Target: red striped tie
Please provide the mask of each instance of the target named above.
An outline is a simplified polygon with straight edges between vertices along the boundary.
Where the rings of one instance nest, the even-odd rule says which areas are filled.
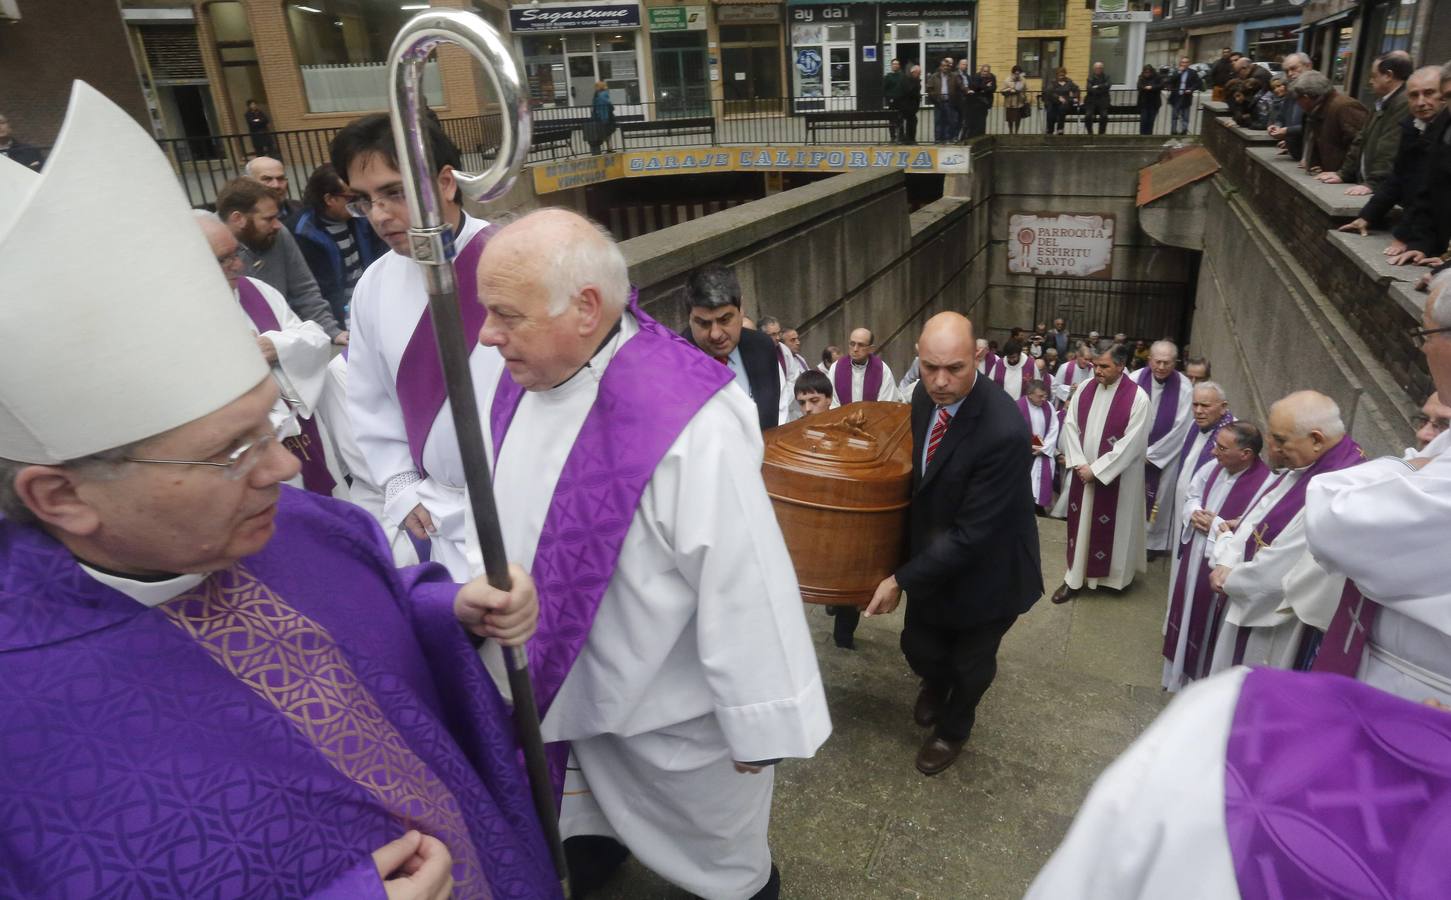
[[[952,417],[946,408],[939,408],[937,420],[930,432],[926,454],[926,463],[930,465],[935,452],[947,429]]]

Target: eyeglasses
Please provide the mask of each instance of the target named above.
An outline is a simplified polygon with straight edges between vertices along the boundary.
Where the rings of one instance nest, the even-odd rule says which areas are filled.
[[[1415,348],[1420,350],[1427,342],[1427,338],[1440,333],[1451,332],[1451,327],[1440,327],[1428,329],[1423,328],[1409,329],[1408,336]]]
[[[230,481],[240,481],[251,472],[266,454],[271,445],[297,433],[298,423],[298,402],[284,395],[287,411],[272,431],[238,445],[226,454],[225,461],[199,460],[184,460],[125,457],[125,461],[134,463],[215,467],[223,469],[223,477]]]
[[[1412,415],[1411,422],[1416,430],[1418,430],[1429,425],[1438,433],[1443,432],[1451,428],[1451,422],[1444,418],[1433,418],[1423,414]]]
[[[350,215],[357,218],[366,218],[369,214],[372,207],[378,203],[385,203],[391,207],[398,207],[406,203],[406,193],[403,187],[399,186],[381,192],[377,198],[370,199],[356,198],[349,201],[346,208]]]

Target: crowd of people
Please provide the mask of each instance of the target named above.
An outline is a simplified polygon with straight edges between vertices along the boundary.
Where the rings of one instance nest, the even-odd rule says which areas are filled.
[[[1414,837],[1451,795],[1444,764],[1425,754],[1424,734],[1451,736],[1451,717],[1421,702],[1451,703],[1451,617],[1432,559],[1447,507],[1447,409],[1435,395],[1406,458],[1365,461],[1331,398],[1303,389],[1274,402],[1263,426],[1238,418],[1205,358],[1182,358],[1173,342],[1073,330],[1063,318],[991,342],[955,311],[929,318],[900,380],[862,325],[810,366],[798,330],[761,315],[730,266],[708,263],[685,278],[682,332],[670,332],[638,305],[622,250],[599,225],[562,208],[489,223],[462,209],[454,178],[460,154],[435,123],[423,122],[442,215],[452,232],[459,305],[496,516],[476,523],[421,268],[411,255],[409,211],[389,117],[366,115],[342,129],[296,205],[280,161],[261,156],[217,194],[215,210],[189,209],[169,163],[125,111],[78,82],[61,140],[42,172],[0,160],[0,264],[7,276],[5,379],[0,379],[0,702],[8,712],[0,774],[0,894],[19,896],[559,897],[562,892],[522,766],[505,656],[527,644],[553,796],[575,897],[588,897],[630,856],[683,890],[714,900],[773,900],[784,893],[768,840],[775,764],[820,749],[832,727],[794,568],[761,475],[765,432],[796,419],[862,401],[910,404],[913,479],[903,560],[862,608],[837,608],[833,640],[851,650],[860,616],[890,615],[906,600],[900,650],[921,683],[910,715],[924,733],[913,764],[926,777],[948,770],[968,742],[1004,636],[1045,594],[1038,531],[1062,516],[1068,548],[1052,603],[1128,588],[1153,555],[1168,560],[1163,687],[1203,680],[1109,772],[1034,888],[1036,896],[1164,897],[1193,873],[1245,885],[1279,863],[1315,873],[1317,854],[1299,851],[1256,811],[1272,800],[1316,821],[1347,855],[1424,887],[1438,842]],[[1299,761],[1320,720],[1356,730],[1306,767],[1340,793],[1288,792],[1238,740],[1266,720],[1276,755]],[[1402,798],[1392,841],[1326,809],[1375,792],[1364,771],[1415,768],[1424,789]],[[1451,273],[1433,280],[1417,342],[1441,392],[1451,390]],[[56,266],[53,251],[98,202],[126,208],[127,221],[80,266]],[[485,572],[479,529],[496,526],[509,572]],[[1224,829],[1226,795],[1244,827]],[[1336,767],[1353,742],[1362,764]]]

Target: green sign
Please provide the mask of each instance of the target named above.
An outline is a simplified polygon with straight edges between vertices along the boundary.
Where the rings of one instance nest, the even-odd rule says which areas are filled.
[[[706,10],[704,6],[674,6],[672,7],[653,7],[648,10],[650,31],[658,31],[704,30],[706,26]]]

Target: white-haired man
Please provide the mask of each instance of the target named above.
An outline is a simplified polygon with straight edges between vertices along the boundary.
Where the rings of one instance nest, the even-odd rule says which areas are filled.
[[[1345,581],[1324,571],[1307,552],[1304,510],[1306,491],[1314,478],[1359,464],[1364,459],[1360,447],[1347,434],[1336,402],[1315,391],[1296,391],[1270,407],[1268,439],[1272,460],[1284,469],[1227,536],[1218,538],[1213,554],[1212,589],[1228,597],[1225,622],[1216,643],[1212,671],[1243,663],[1303,669],[1313,660],[1319,637],[1329,625]]]
[[[1431,697],[1451,706],[1451,596],[1442,571],[1443,539],[1451,525],[1451,459],[1443,451],[1447,442],[1438,438],[1411,459],[1384,458],[1315,479],[1306,496],[1306,529],[1310,552],[1328,570],[1349,576],[1354,587],[1344,596],[1316,660],[1316,669],[1344,674],[1418,702]],[[1425,307],[1422,329],[1414,336],[1426,357],[1438,389],[1451,389],[1451,271],[1436,277]]]
[[[495,462],[495,488],[508,556],[533,571],[541,588],[541,631],[529,647],[546,740],[555,742],[557,772],[563,779],[562,825],[577,871],[604,870],[623,859],[622,846],[662,877],[698,895],[724,900],[778,897],[781,885],[766,842],[775,759],[811,756],[831,731],[825,700],[790,558],[761,478],[762,443],[756,407],[743,391],[732,390],[733,373],[631,305],[626,261],[610,237],[569,210],[545,209],[502,228],[484,249],[478,271],[479,294],[489,308],[479,339],[503,355],[506,370],[483,389]]]
[[[38,898],[116,896],[415,897],[559,897],[559,890],[519,771],[513,725],[459,619],[490,645],[527,641],[538,609],[527,573],[515,569],[515,590],[503,595],[481,581],[459,588],[436,565],[397,571],[371,519],[354,507],[280,485],[299,471],[270,415],[280,392],[190,212],[172,169],[150,135],[97,91],[77,82],[58,147],[21,202],[0,202],[0,265],[8,289],[0,320],[0,572],[5,574],[0,616],[1,797],[0,896]],[[55,266],[52,252],[96,206],[126,210],[125,224],[88,252],[89,266]],[[0,160],[0,201],[16,168]]]
[[[1066,402],[1078,384],[1093,378],[1094,371],[1093,362],[1094,351],[1087,342],[1078,342],[1074,354],[1062,363],[1053,377],[1053,400],[1060,406]]]
[[[1171,554],[1178,554],[1185,494],[1197,473],[1214,460],[1216,432],[1234,420],[1224,389],[1215,382],[1203,380],[1192,385],[1191,402],[1192,427],[1188,429],[1177,459],[1177,475],[1172,487],[1166,485],[1161,492],[1159,516],[1169,519],[1168,543]]]
[[[1134,375],[1134,380],[1150,398],[1149,421],[1150,425],[1144,470],[1145,506],[1147,518],[1146,545],[1150,555],[1166,555],[1171,546],[1173,494],[1184,444],[1194,422],[1192,404],[1193,384],[1177,370],[1178,348],[1172,341],[1161,340],[1153,343],[1149,351],[1149,365]]]

